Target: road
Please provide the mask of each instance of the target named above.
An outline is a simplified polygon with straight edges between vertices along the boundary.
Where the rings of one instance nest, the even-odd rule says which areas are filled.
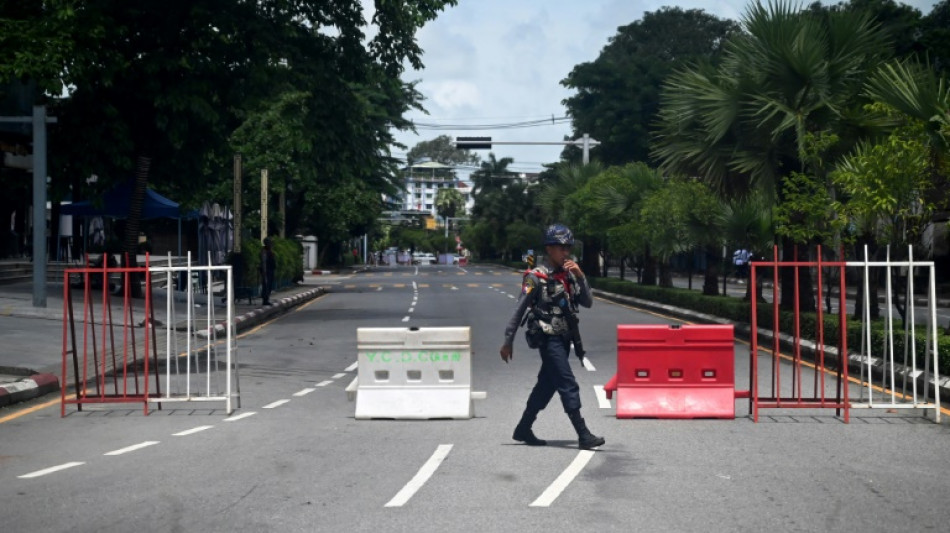
[[[675,320],[601,300],[580,316],[591,366],[575,365],[588,425],[608,443],[596,452],[579,452],[571,426],[556,398],[534,426],[537,436],[550,440],[547,448],[526,447],[510,439],[538,369],[538,361],[519,335],[512,364],[505,365],[498,356],[503,330],[519,289],[520,275],[500,268],[431,266],[379,268],[347,277],[324,279],[331,292],[239,338],[241,408],[230,418],[217,406],[172,405],[143,417],[140,407],[105,406],[59,417],[59,407],[35,402],[26,414],[0,423],[0,504],[4,531],[631,531],[825,531],[943,530],[950,517],[944,461],[950,451],[947,424],[935,424],[915,412],[852,411],[851,424],[845,424],[830,411],[767,411],[758,424],[749,420],[747,401],[737,401],[737,420],[617,420],[611,408],[601,407],[595,391],[616,372],[616,324],[669,324]],[[488,392],[472,420],[357,420],[343,389],[355,375],[357,327],[471,326],[474,389]],[[748,388],[748,345],[736,342],[737,388]]]

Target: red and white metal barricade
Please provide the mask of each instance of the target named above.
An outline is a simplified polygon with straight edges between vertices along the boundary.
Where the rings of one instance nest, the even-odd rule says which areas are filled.
[[[164,393],[148,400],[152,402],[224,402],[226,414],[232,414],[234,399],[240,407],[240,392],[234,329],[234,296],[232,267],[228,265],[211,265],[210,253],[207,266],[192,265],[190,252],[184,265],[173,266],[170,256],[166,267],[152,266],[151,271],[154,278],[165,278],[165,307],[164,346]],[[220,322],[216,315],[216,293],[225,307],[225,319]],[[223,346],[224,360],[220,360],[219,354]],[[176,278],[180,286],[175,290]],[[185,303],[182,314],[180,303]],[[216,272],[221,279],[215,279]]]
[[[923,401],[918,397],[917,380],[922,377],[922,383],[929,384],[938,382],[938,359],[936,333],[935,280],[932,262],[894,261],[875,262],[868,260],[866,251],[864,261],[823,261],[820,246],[815,261],[799,261],[796,256],[790,261],[780,261],[775,247],[772,261],[753,261],[751,267],[750,283],[751,287],[750,406],[754,420],[758,421],[759,409],[768,408],[833,408],[849,422],[851,408],[913,408],[934,409],[936,421],[940,419],[939,388],[935,387],[935,402],[927,402],[929,385],[925,386]],[[894,359],[893,303],[890,298],[892,268],[925,268],[929,269],[928,321],[923,370],[917,368],[913,275],[909,276],[907,291],[908,315],[904,330],[904,362],[899,366]],[[847,268],[857,269],[863,273],[863,297],[862,338],[860,354],[854,356],[861,360],[861,396],[854,400],[849,389],[849,353],[847,333]],[[870,295],[870,268],[886,268],[888,294],[886,302],[888,316],[882,359],[873,357],[871,344]],[[761,388],[766,379],[760,375],[759,358],[759,301],[757,276],[759,269],[771,270],[771,298],[772,314],[770,371],[766,391]],[[815,311],[815,330],[813,338],[803,338],[801,325],[800,274],[804,268],[815,270],[814,292],[820,296]],[[827,338],[824,323],[825,311],[819,300],[826,288],[825,275],[826,268],[837,274],[837,306],[838,324],[836,338]],[[793,322],[789,331],[782,331],[780,324],[780,269],[793,269]],[[803,360],[802,350],[806,344],[815,351],[812,363]],[[781,343],[783,336],[791,346],[791,353],[787,358],[782,355]],[[903,392],[897,392],[895,374],[902,374]],[[874,385],[872,373],[879,367],[881,386]],[[783,369],[783,359],[790,359],[791,369]],[[907,378],[911,379],[911,394],[906,391]],[[930,370],[931,360],[933,364],[933,379]],[[810,387],[803,385],[806,380],[810,381]],[[875,400],[874,391],[880,392]]]
[[[863,273],[863,304],[860,358],[861,368],[861,392],[859,400],[851,403],[854,408],[915,409],[933,409],[936,423],[940,421],[940,387],[932,385],[939,382],[939,364],[937,334],[935,263],[914,261],[912,247],[908,247],[908,258],[905,262],[891,260],[889,246],[885,261],[877,262],[869,260],[867,245],[864,250],[864,262],[848,262],[849,266],[859,267]],[[883,268],[885,276],[885,313],[884,320],[886,333],[878,350],[873,346],[872,339],[870,289],[872,267]],[[915,275],[917,270],[925,270],[927,274],[927,287],[923,303],[927,314],[924,339],[923,370],[919,369],[918,349],[916,332],[917,322]],[[895,269],[906,270],[907,280],[904,293],[905,311],[904,327],[898,330],[894,328],[893,275]],[[902,360],[898,363],[895,359],[895,336],[901,337],[903,348]],[[929,390],[933,386],[935,399],[930,403]],[[918,390],[918,381],[922,386],[922,391]]]
[[[75,404],[81,412],[84,404],[123,403],[142,403],[144,412],[148,414],[148,397],[160,394],[160,384],[156,374],[154,388],[150,392],[149,375],[159,363],[154,348],[156,343],[151,298],[151,278],[146,255],[146,265],[141,267],[110,267],[104,254],[101,268],[90,266],[88,259],[86,268],[66,269],[64,276],[64,296],[61,407],[61,416],[65,416],[66,404]],[[143,318],[140,329],[136,324],[136,306],[131,293],[131,286],[140,275],[145,281],[144,307],[140,311]],[[74,275],[81,279],[83,297],[78,336],[75,311],[70,281]],[[120,280],[122,303],[120,320],[116,322],[113,308],[112,281]],[[70,355],[72,359],[73,383],[76,391],[74,398],[67,398],[68,366]],[[98,321],[96,315],[102,313]]]
[[[186,265],[164,267],[150,267],[148,254],[143,267],[109,267],[106,260],[103,267],[67,269],[64,275],[64,301],[61,415],[65,416],[66,405],[75,404],[81,412],[84,404],[143,403],[143,413],[148,414],[150,403],[179,402],[224,401],[227,414],[233,413],[232,400],[239,399],[233,327],[233,280],[230,266],[192,266],[189,254]],[[111,285],[117,278],[122,283],[122,320],[115,321]],[[164,277],[165,311],[155,314],[154,297],[153,281]],[[223,286],[226,319],[219,324],[215,318],[214,286]],[[83,298],[81,319],[75,311],[70,279],[77,276],[81,279]],[[136,275],[144,278],[144,307],[132,298],[130,288]],[[74,398],[67,398],[66,392],[70,369],[76,393]],[[205,307],[204,328],[195,312],[196,304]],[[224,345],[224,362],[218,358],[220,344]],[[181,278],[179,290],[175,290],[175,274]],[[214,280],[213,272],[223,273],[223,280]],[[184,314],[184,328],[177,318]]]

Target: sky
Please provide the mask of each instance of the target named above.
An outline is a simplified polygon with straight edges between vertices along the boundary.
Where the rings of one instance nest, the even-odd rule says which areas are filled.
[[[619,27],[641,19],[644,12],[653,12],[668,4],[687,9],[697,8],[719,17],[739,20],[749,4],[748,0],[698,0],[678,1],[600,0],[460,0],[457,6],[448,8],[418,32],[417,37],[424,54],[422,58],[425,68],[419,71],[408,69],[403,76],[404,81],[418,81],[417,90],[423,94],[428,115],[414,110],[405,116],[417,123],[417,133],[397,132],[395,139],[410,148],[419,142],[440,136],[489,136],[495,141],[532,142],[556,142],[573,133],[569,121],[556,121],[567,114],[562,101],[574,93],[560,84],[577,64],[595,60]],[[508,168],[518,172],[540,172],[543,164],[557,161],[564,146],[495,145],[492,150],[497,158],[512,157],[515,161]],[[548,123],[541,127],[468,130],[454,127],[458,125],[499,125],[544,120]],[[904,0],[908,4],[927,14],[938,0]],[[394,147],[393,156],[404,159],[407,150]],[[480,149],[478,153],[485,160],[489,151]],[[433,125],[446,128],[434,129],[424,125]]]

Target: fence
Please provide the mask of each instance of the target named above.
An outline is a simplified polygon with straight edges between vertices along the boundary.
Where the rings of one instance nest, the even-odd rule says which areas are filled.
[[[150,402],[224,402],[227,415],[233,413],[232,400],[236,400],[240,408],[240,392],[233,327],[233,311],[234,291],[232,267],[228,265],[212,266],[210,253],[208,266],[194,266],[189,252],[185,266],[174,266],[169,257],[168,266],[151,268],[152,275],[166,279],[165,307],[167,319],[164,326],[165,340],[165,393],[149,399]],[[216,328],[215,303],[216,294],[220,295],[226,314],[222,328]],[[183,322],[179,322],[179,305],[185,302]],[[224,344],[224,363],[219,362],[218,349]],[[180,283],[177,291],[171,290],[177,277]],[[225,339],[218,339],[218,330],[223,329]],[[204,317],[199,317],[195,309],[204,309]],[[223,279],[214,280],[216,273]]]
[[[160,383],[155,375],[155,392],[149,392],[149,372],[159,364],[154,348],[156,342],[152,304],[151,277],[146,256],[146,267],[112,267],[104,260],[101,267],[87,267],[64,270],[64,293],[61,412],[64,417],[67,404],[76,404],[81,412],[84,404],[109,403],[142,403],[144,412],[148,413],[147,397],[160,392]],[[77,338],[77,328],[70,279],[74,274],[80,277],[83,297],[80,327],[81,345]],[[116,275],[121,281],[122,305],[121,319],[117,324],[113,311],[110,281]],[[131,294],[131,287],[138,277],[144,277],[144,308],[136,309]],[[67,364],[71,354],[76,398],[67,398],[68,369]],[[135,312],[140,312],[143,317],[141,330],[135,327]],[[96,322],[97,304],[102,318]],[[96,292],[102,292],[97,303]],[[120,340],[120,347],[116,344],[118,336]],[[143,348],[140,357],[139,345]]]
[[[762,408],[832,408],[848,422],[851,408],[907,408],[934,409],[936,422],[940,420],[939,388],[935,387],[935,402],[928,402],[929,386],[924,387],[922,400],[919,394],[917,380],[922,376],[922,383],[929,384],[931,358],[933,363],[933,383],[939,379],[936,328],[935,274],[933,262],[915,262],[910,254],[908,261],[891,261],[889,253],[886,261],[869,261],[866,248],[864,261],[823,261],[820,246],[815,261],[799,261],[797,255],[790,261],[779,261],[777,246],[773,252],[773,261],[753,261],[750,280],[752,300],[750,363],[751,411],[756,422]],[[814,272],[815,284],[807,288],[820,296],[834,284],[826,285],[825,277],[837,278],[837,323],[831,332],[826,332],[825,310],[818,298],[813,321],[807,314],[809,338],[803,337],[803,320],[800,297],[802,268]],[[771,270],[772,344],[768,382],[759,374],[759,282],[757,275],[760,269]],[[930,318],[927,325],[923,370],[918,369],[914,273],[918,268],[929,271],[929,291],[926,304]],[[860,273],[861,315],[860,353],[848,355],[848,306],[847,277],[849,268]],[[887,294],[885,301],[887,312],[883,333],[879,335],[883,357],[873,356],[874,323],[871,319],[871,295],[876,293],[874,268],[884,268]],[[894,269],[905,269],[909,272],[905,298],[907,309],[902,336],[895,332],[893,319],[892,280]],[[791,300],[791,324],[786,318],[783,332],[783,318],[779,303],[782,298],[780,272],[783,268],[792,270],[786,282],[793,292]],[[848,360],[860,363],[860,395],[856,400],[851,398]],[[790,368],[783,369],[782,342],[790,348]],[[899,365],[895,360],[895,337],[903,347],[904,357]],[[813,352],[812,362],[803,361],[803,348]],[[829,289],[827,298],[829,307],[833,309],[834,300]],[[897,375],[901,375],[902,391],[896,391]],[[804,386],[805,380],[810,381],[810,391]],[[911,393],[906,392],[909,377]]]
[[[933,262],[916,262],[913,258],[913,248],[908,248],[908,261],[892,261],[888,247],[886,260],[882,262],[869,261],[866,245],[864,251],[864,261],[847,264],[863,268],[863,304],[860,359],[861,365],[861,390],[860,403],[854,403],[852,407],[860,408],[915,409],[934,409],[935,421],[940,422],[940,387],[934,387],[934,401],[929,403],[930,364],[933,359],[933,383],[939,381],[939,369],[937,331],[935,266]],[[885,335],[881,336],[880,352],[875,352],[871,315],[870,286],[872,282],[871,267],[883,267],[885,275]],[[927,270],[927,289],[925,302],[927,317],[922,371],[918,368],[916,327],[917,323],[917,310],[914,285],[917,269]],[[903,331],[894,331],[893,275],[896,268],[907,273],[904,297],[905,314]],[[895,362],[895,333],[903,347],[901,363]],[[920,376],[924,385],[921,397],[917,382]],[[875,372],[879,380],[879,385],[875,385]],[[897,390],[900,375],[900,392]]]
[[[61,415],[65,416],[66,405],[75,404],[81,412],[84,404],[124,403],[142,403],[144,413],[148,415],[150,403],[155,403],[160,410],[164,402],[201,402],[224,401],[227,414],[233,413],[232,400],[240,402],[233,330],[233,280],[230,266],[193,266],[189,254],[186,265],[174,266],[158,267],[149,265],[150,257],[146,255],[144,267],[88,267],[65,270],[64,301]],[[216,325],[214,287],[219,287],[226,315],[223,325],[224,339],[219,340]],[[115,320],[110,281],[121,280],[122,304],[122,320]],[[71,276],[79,276],[82,289],[82,316],[76,317],[70,281]],[[130,288],[144,278],[144,302],[132,298]],[[165,313],[155,314],[154,293],[164,291]],[[75,398],[65,397],[71,357]],[[164,288],[153,288],[153,279],[165,278]],[[195,308],[204,305],[205,316],[199,320]],[[223,342],[225,361],[219,362],[218,351]],[[175,276],[182,276],[176,291]]]

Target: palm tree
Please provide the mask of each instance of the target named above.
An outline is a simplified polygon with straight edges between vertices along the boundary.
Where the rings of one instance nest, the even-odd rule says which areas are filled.
[[[701,66],[677,72],[664,87],[654,153],[665,170],[704,178],[726,199],[742,199],[757,191],[771,204],[781,202],[782,182],[792,172],[809,172],[806,154],[809,132],[837,131],[844,140],[833,148],[840,154],[848,151],[861,128],[866,126],[860,113],[862,86],[875,65],[887,56],[882,33],[867,15],[835,12],[816,14],[798,10],[790,1],[778,0],[765,6],[757,2],[751,6],[742,21],[744,32],[729,42],[720,67]],[[803,273],[802,309],[814,309],[807,268]],[[786,239],[783,251],[790,257],[796,244]],[[790,307],[792,290],[783,290],[783,305]],[[787,271],[782,287],[791,287],[793,272]]]
[[[537,203],[546,224],[557,222],[568,224],[575,232],[575,236],[581,240],[583,246],[582,259],[582,268],[587,272],[598,272],[599,243],[594,234],[585,234],[578,225],[580,221],[577,213],[572,213],[568,208],[567,199],[579,191],[594,177],[600,174],[603,170],[602,165],[596,162],[581,166],[566,164],[557,165],[552,177],[542,184],[538,193]]]
[[[936,202],[945,204],[950,193],[947,172],[950,162],[950,86],[945,78],[940,78],[933,69],[910,61],[895,61],[885,65],[872,76],[867,85],[867,93],[871,98],[884,103],[910,118],[918,120],[922,124],[926,136],[933,193],[939,195]]]
[[[495,153],[489,153],[488,160],[481,162],[479,170],[472,173],[471,177],[473,184],[473,196],[477,198],[480,195],[490,191],[503,189],[515,174],[508,170],[507,166],[515,161],[510,157],[504,157],[500,159],[496,159]]]
[[[456,188],[441,188],[437,190],[434,202],[438,215],[443,218],[446,228],[448,228],[449,218],[453,218],[460,212],[464,210],[464,199],[461,193]]]

